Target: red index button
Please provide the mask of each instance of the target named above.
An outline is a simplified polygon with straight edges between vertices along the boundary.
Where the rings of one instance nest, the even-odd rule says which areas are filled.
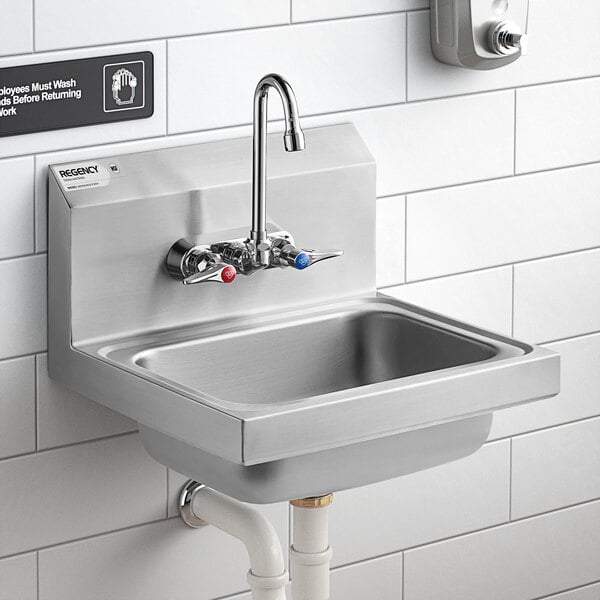
[[[232,266],[226,266],[221,272],[221,278],[224,283],[230,283],[234,281],[237,273],[235,268]]]

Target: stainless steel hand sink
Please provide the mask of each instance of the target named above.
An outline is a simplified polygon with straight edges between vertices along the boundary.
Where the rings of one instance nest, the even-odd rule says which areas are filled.
[[[205,249],[249,221],[249,140],[236,140],[91,161],[107,177],[97,185],[69,185],[59,173],[76,171],[77,165],[51,167],[50,185],[49,268],[49,365],[52,378],[138,421],[145,449],[161,463],[236,498],[263,503],[315,495],[380,481],[460,458],[477,450],[487,439],[494,410],[555,395],[559,388],[559,355],[389,298],[375,292],[375,173],[373,160],[352,125],[306,131],[307,150],[290,160],[272,145],[269,220],[275,231],[289,225],[298,243],[309,240],[318,247],[344,249],[344,255],[304,271],[274,268],[239,278],[232,284],[181,285],[166,272],[163,261],[175,239],[192,238]]]
[[[241,443],[241,455],[237,461],[221,460],[198,449],[202,436],[184,442],[141,425],[142,436],[148,451],[160,461],[239,498],[254,501],[270,501],[356,486],[445,462],[473,452],[486,440],[491,423],[491,411],[539,396],[552,395],[557,387],[557,354],[510,340],[379,295],[327,305],[208,324],[189,329],[133,338],[116,344],[88,346],[83,350],[137,376],[218,411],[242,424],[233,434],[223,431],[218,438],[236,449]],[[177,419],[175,406],[170,419]]]

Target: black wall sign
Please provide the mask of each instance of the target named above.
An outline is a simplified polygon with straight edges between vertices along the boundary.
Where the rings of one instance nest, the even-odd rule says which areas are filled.
[[[126,54],[4,68],[0,69],[0,137],[150,117],[153,113],[153,55],[150,51],[132,54]]]

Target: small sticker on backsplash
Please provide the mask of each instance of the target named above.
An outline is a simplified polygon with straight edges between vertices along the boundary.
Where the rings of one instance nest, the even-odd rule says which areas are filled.
[[[106,167],[94,161],[86,161],[77,163],[62,165],[55,170],[62,187],[66,191],[72,191],[99,187],[108,186],[113,177],[120,174],[120,166],[116,163],[111,163]]]

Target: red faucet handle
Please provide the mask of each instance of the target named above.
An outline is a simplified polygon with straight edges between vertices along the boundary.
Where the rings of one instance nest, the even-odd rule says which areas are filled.
[[[231,266],[232,265],[228,265],[222,269],[221,274],[221,278],[223,283],[232,283],[235,279],[237,275],[237,271],[236,271],[235,267]]]
[[[206,282],[231,283],[235,280],[237,273],[236,269],[232,265],[218,264],[210,267],[204,270],[187,277],[183,281],[183,285],[189,285]]]

